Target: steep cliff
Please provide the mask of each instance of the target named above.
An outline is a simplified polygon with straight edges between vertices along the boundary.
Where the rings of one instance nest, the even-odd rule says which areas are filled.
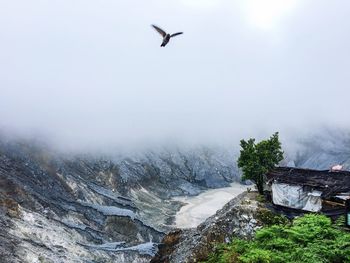
[[[226,186],[234,180],[238,180],[238,174],[232,165],[232,154],[203,148],[189,151],[171,151],[145,152],[141,154],[118,157],[91,155],[62,155],[42,145],[13,142],[1,142],[0,147],[0,244],[1,242],[0,255],[6,257],[9,262],[147,262],[154,255],[157,246],[166,232],[171,228],[173,216],[182,204],[171,200],[171,196],[184,195],[193,195],[210,187]]]
[[[239,173],[234,161],[237,153],[220,148],[164,149],[153,151],[146,151],[136,154],[111,155],[91,154],[67,154],[57,153],[49,147],[31,142],[0,141],[0,259],[6,258],[6,262],[145,262],[152,258],[166,233],[173,229],[173,219],[182,204],[178,202],[172,201],[171,197],[182,195],[195,195],[209,188],[228,186],[231,181],[239,180]],[[222,241],[228,238],[227,234],[236,233],[240,235],[240,229],[250,229],[241,235],[250,235],[259,225],[254,216],[254,201],[247,205],[247,218],[239,211],[245,207],[235,199],[223,208],[219,214],[209,219],[196,229],[176,231],[169,235],[164,242],[178,244],[173,247],[167,245],[165,258],[180,260],[197,255],[205,255],[211,248],[208,244],[212,241]],[[296,166],[320,169],[327,169],[331,164],[340,163],[350,168],[349,136],[331,136],[303,140],[301,149],[295,158],[289,158]],[[288,156],[289,151],[284,149]]]

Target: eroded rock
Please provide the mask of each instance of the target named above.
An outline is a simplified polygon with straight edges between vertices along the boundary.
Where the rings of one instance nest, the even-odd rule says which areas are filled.
[[[217,243],[229,242],[233,237],[248,238],[253,237],[257,229],[261,227],[262,223],[257,220],[256,215],[262,204],[256,201],[257,192],[244,192],[226,204],[222,209],[218,210],[216,214],[210,217],[196,228],[184,230],[178,230],[171,232],[165,236],[159,248],[158,254],[152,259],[151,263],[185,263],[196,262],[207,259],[208,254],[212,252]]]

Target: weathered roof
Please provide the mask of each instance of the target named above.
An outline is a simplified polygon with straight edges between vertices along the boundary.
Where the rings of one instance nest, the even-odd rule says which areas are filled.
[[[323,196],[329,196],[333,195],[337,193],[346,192],[350,191],[350,171],[341,171],[333,172],[326,170],[316,170],[306,169],[287,167],[278,167],[266,174],[268,182],[275,180],[281,183],[310,186],[319,189],[323,191]]]

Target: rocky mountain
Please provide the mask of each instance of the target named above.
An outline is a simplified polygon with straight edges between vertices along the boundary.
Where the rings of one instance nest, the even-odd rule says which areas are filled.
[[[231,181],[240,181],[240,174],[235,164],[237,152],[219,148],[198,147],[190,149],[178,148],[167,148],[120,155],[84,154],[66,154],[60,153],[45,145],[26,141],[0,140],[0,262],[148,262],[154,255],[160,242],[169,231],[173,230],[173,219],[182,204],[172,200],[172,196],[195,195],[207,189],[228,186]],[[316,136],[300,141],[297,154],[291,154],[290,149],[284,149],[287,157],[285,165],[292,163],[297,166],[319,169],[328,169],[331,165],[339,163],[350,169],[350,136],[331,133],[323,136]],[[190,230],[191,246],[197,247],[195,237],[204,233]],[[209,228],[204,224],[201,229],[209,236],[216,228]],[[214,218],[210,219],[210,225],[221,223]]]
[[[216,212],[216,214],[210,217],[196,228],[181,230],[176,230],[167,234],[164,238],[157,254],[151,261],[151,263],[175,263],[179,262],[188,263],[204,261],[213,250],[217,243],[229,242],[233,236],[244,238],[251,238],[257,230],[264,224],[259,218],[260,212],[264,210],[264,205],[256,201],[257,192],[244,192],[231,200],[221,209]]]
[[[293,161],[297,167],[308,168],[313,169],[326,170],[336,164],[342,164],[345,170],[350,170],[350,135],[348,132],[335,130],[331,130],[325,130],[312,136],[303,139],[299,141],[298,151]]]
[[[233,155],[224,151],[205,148],[185,151],[175,150],[165,150],[121,157],[88,155],[62,155],[45,146],[23,142],[2,142],[0,146],[0,244],[0,255],[8,262],[148,262],[165,233],[171,228],[174,215],[181,205],[179,202],[172,201],[171,197],[179,195],[194,195],[208,188],[227,186],[232,180],[239,180],[239,175],[232,162]]]

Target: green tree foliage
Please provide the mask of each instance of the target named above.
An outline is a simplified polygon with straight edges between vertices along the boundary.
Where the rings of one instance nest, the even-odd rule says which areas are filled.
[[[240,154],[238,161],[238,167],[242,169],[243,173],[243,179],[249,179],[254,181],[260,194],[263,194],[264,179],[264,175],[269,171],[275,167],[283,158],[283,152],[281,149],[281,144],[279,140],[278,131],[267,140],[264,140],[258,143],[255,143],[255,139],[249,139],[248,141],[242,140],[240,142],[241,149]]]
[[[350,262],[350,233],[341,230],[331,223],[330,219],[322,215],[309,214],[302,217],[295,219],[292,224],[270,226],[257,231],[255,239],[251,240],[247,240],[235,239],[229,244],[218,246],[217,250],[209,258],[207,263],[227,263],[231,262],[254,263],[297,263],[301,262],[314,263],[333,263]]]

